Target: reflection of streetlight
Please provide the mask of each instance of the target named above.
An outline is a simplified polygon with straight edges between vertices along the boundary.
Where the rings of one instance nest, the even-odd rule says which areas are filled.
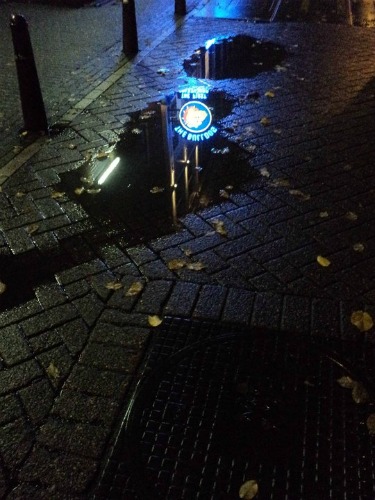
[[[100,177],[98,181],[98,185],[102,185],[117,166],[118,165],[120,161],[120,157],[116,157],[110,164]]]

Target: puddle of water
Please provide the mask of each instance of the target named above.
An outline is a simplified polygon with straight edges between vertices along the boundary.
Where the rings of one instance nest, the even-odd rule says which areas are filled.
[[[245,78],[252,77],[264,71],[271,70],[276,65],[281,63],[285,57],[286,53],[282,47],[271,42],[264,42],[245,35],[239,35],[231,38],[215,39],[207,41],[204,47],[200,47],[189,59],[185,60],[183,65],[185,70],[188,75],[197,78],[213,79],[214,80],[236,78]]]
[[[151,103],[148,108],[132,114],[131,118],[118,144],[93,156],[80,167],[61,176],[62,181],[58,189],[63,190],[101,224],[103,230],[112,237],[121,236],[133,244],[154,238],[177,229],[179,217],[207,206],[212,203],[224,201],[225,191],[234,189],[254,176],[249,164],[250,154],[219,134],[219,120],[230,113],[233,103],[223,92],[208,92],[207,87],[200,85],[186,88],[160,102]]]

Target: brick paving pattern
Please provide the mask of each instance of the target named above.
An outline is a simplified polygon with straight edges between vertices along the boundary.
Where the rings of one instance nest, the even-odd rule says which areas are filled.
[[[24,303],[0,313],[0,397],[3,410],[0,416],[0,494],[7,498],[87,498],[108,462],[126,400],[153,331],[148,325],[148,315],[170,316],[290,330],[308,335],[352,339],[364,335],[364,342],[373,343],[373,331],[361,335],[350,323],[351,310],[362,309],[375,314],[375,281],[372,266],[375,256],[373,162],[375,151],[373,139],[375,82],[372,71],[375,36],[373,31],[336,25],[262,24],[190,16],[150,49],[144,48],[133,62],[123,66],[121,77],[73,119],[67,131],[46,141],[37,153],[5,182],[0,193],[0,237],[1,279],[12,284],[4,263],[18,276],[15,287],[22,287],[28,271],[21,266],[49,261],[49,272]],[[182,218],[180,231],[138,245],[105,232],[80,205],[66,195],[53,197],[61,175],[82,161],[85,153],[119,138],[130,112],[144,108],[148,102],[158,100],[186,79],[181,63],[210,37],[244,34],[281,45],[287,54],[279,67],[248,79],[211,81],[212,86],[231,94],[236,104],[223,124],[228,139],[253,153],[250,165],[255,178],[223,202]],[[193,261],[205,263],[205,270],[169,270],[168,261],[184,256],[187,248]],[[118,45],[103,58],[108,65],[102,74],[95,73],[98,82],[112,72]],[[123,296],[134,280],[145,286],[138,296]],[[226,237],[213,232],[215,220],[221,220],[229,233]],[[328,268],[316,264],[318,254],[332,262]],[[117,279],[124,287],[112,291],[105,286]],[[260,123],[263,116],[270,120],[268,127]],[[274,97],[264,95],[272,89]],[[12,157],[6,154],[4,164]]]

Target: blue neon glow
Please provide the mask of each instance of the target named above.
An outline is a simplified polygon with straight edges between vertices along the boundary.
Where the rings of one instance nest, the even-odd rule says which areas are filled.
[[[205,42],[205,49],[207,50],[213,45],[217,42],[217,38],[213,38]]]

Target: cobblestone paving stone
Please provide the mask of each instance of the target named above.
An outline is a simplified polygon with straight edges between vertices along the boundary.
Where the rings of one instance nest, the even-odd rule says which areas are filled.
[[[11,262],[37,254],[51,261],[50,273],[22,305],[0,313],[0,393],[2,412],[0,416],[0,494],[7,498],[86,498],[109,459],[124,408],[123,404],[153,332],[148,323],[148,315],[173,316],[291,330],[308,335],[358,339],[358,332],[349,322],[351,310],[365,308],[370,314],[375,312],[375,281],[372,266],[375,257],[373,168],[374,144],[372,139],[375,84],[371,69],[375,36],[370,30],[321,25],[251,24],[244,22],[190,18],[164,41],[126,67],[122,77],[74,119],[69,129],[48,141],[38,153],[3,185],[0,194],[0,258]],[[257,173],[254,180],[221,204],[182,218],[180,232],[137,245],[105,233],[84,209],[66,196],[51,197],[62,174],[81,163],[85,152],[117,139],[131,111],[142,109],[150,101],[157,100],[185,80],[181,62],[212,37],[233,35],[241,33],[280,44],[287,51],[284,63],[276,70],[262,73],[250,79],[211,81],[211,85],[234,95],[236,104],[224,123],[229,139],[245,148],[255,147],[250,167]],[[192,259],[207,265],[203,271],[168,270],[168,260],[183,256],[188,248]],[[139,296],[127,297],[124,293],[135,280],[145,285]],[[212,233],[214,220],[221,219],[228,229],[228,237]],[[320,254],[332,261],[328,268],[319,267],[315,259]],[[116,279],[124,287],[114,291],[105,286]],[[108,484],[102,484],[96,497],[103,497]],[[271,120],[268,127],[259,122],[266,115]],[[373,342],[373,331],[364,335],[366,342]],[[363,252],[353,250],[356,243],[363,243]],[[275,91],[274,99],[264,95],[269,89]],[[157,72],[161,67],[168,69],[164,75]],[[249,98],[256,91],[260,98]]]

